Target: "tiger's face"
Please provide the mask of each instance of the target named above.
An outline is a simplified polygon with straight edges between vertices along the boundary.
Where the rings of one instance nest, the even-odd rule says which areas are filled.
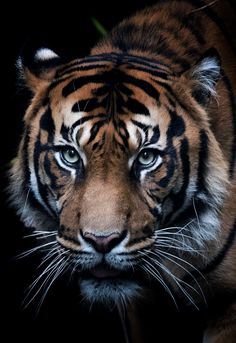
[[[18,174],[17,188],[24,198],[24,210],[20,209],[21,215],[26,224],[42,230],[56,230],[57,252],[66,258],[67,262],[78,276],[82,295],[88,300],[108,303],[122,299],[129,299],[139,294],[147,276],[162,280],[169,277],[178,264],[172,256],[189,255],[197,248],[217,236],[218,208],[223,197],[225,186],[225,165],[218,145],[208,125],[204,104],[199,104],[187,84],[187,78],[176,77],[168,67],[133,56],[112,54],[101,56],[95,56],[74,62],[59,68],[52,81],[44,80],[41,88],[37,90],[25,117],[26,130],[12,177]],[[186,266],[182,266],[176,273],[182,275]],[[36,82],[31,76],[31,84]]]

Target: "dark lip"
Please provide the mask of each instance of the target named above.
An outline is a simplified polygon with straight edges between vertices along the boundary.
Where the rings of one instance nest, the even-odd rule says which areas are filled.
[[[96,266],[89,271],[92,276],[99,279],[115,278],[119,276],[121,273],[122,272],[118,270],[107,265],[102,263]]]
[[[105,263],[100,263],[94,267],[81,273],[81,277],[86,278],[93,278],[98,280],[102,280],[113,279],[111,280],[120,279],[131,279],[132,277],[133,272],[130,270],[123,271],[116,268],[112,267]]]

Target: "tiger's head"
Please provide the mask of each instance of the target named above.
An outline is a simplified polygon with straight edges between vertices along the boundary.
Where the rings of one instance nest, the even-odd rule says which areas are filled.
[[[30,63],[23,59],[17,61],[21,77],[33,95],[24,118],[25,127],[17,158],[11,171],[11,197],[24,224],[46,234],[55,233],[53,251],[54,256],[59,256],[78,276],[82,295],[90,301],[109,303],[124,299],[128,300],[140,294],[146,279],[158,279],[163,285],[168,278],[175,288],[179,288],[173,277],[182,278],[186,273],[186,263],[197,257],[200,265],[205,262],[197,253],[198,249],[210,245],[219,234],[219,210],[225,193],[227,181],[227,168],[219,145],[210,127],[208,109],[214,95],[216,83],[220,76],[220,66],[217,57],[207,56],[185,73],[177,76],[168,66],[151,59],[130,54],[122,54],[118,52],[98,54],[65,63],[52,51],[45,48],[37,51]]]

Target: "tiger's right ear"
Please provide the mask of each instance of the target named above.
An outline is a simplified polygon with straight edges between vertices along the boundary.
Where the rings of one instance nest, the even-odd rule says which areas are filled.
[[[62,62],[60,57],[53,51],[47,48],[40,48],[33,54],[25,54],[19,57],[16,64],[18,71],[19,77],[19,81],[22,83],[34,94],[44,87],[48,85],[54,78],[58,68]]]

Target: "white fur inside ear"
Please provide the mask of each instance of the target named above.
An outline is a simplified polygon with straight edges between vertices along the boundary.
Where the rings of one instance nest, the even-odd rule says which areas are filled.
[[[57,58],[59,57],[55,52],[47,48],[42,48],[40,49],[36,52],[35,57],[34,56],[35,61],[45,61]]]
[[[216,96],[215,83],[219,80],[221,67],[218,59],[214,57],[207,57],[201,61],[192,71],[192,78],[198,81],[203,90],[204,90],[208,93],[213,96]]]

